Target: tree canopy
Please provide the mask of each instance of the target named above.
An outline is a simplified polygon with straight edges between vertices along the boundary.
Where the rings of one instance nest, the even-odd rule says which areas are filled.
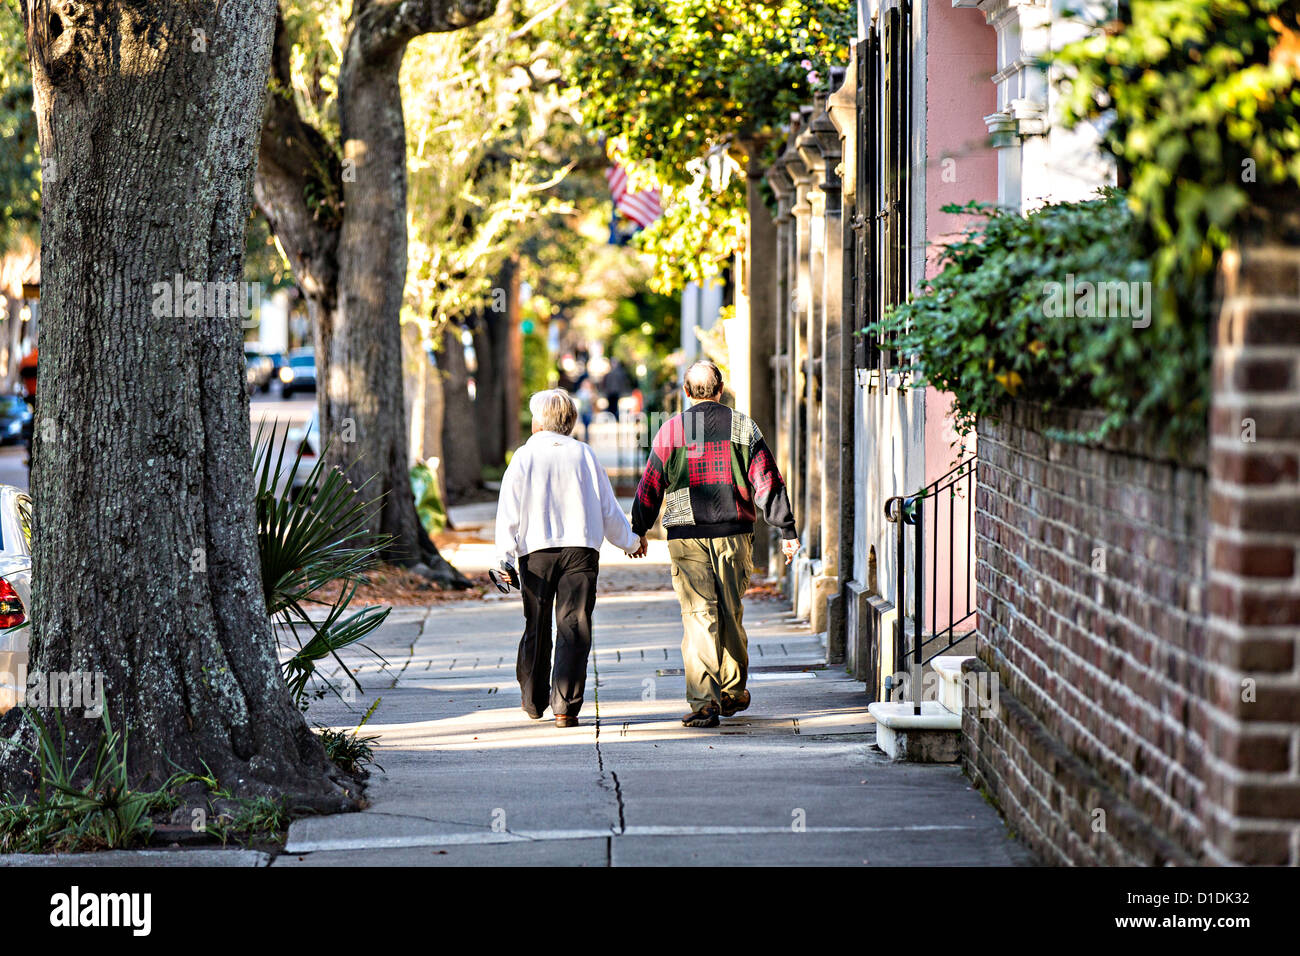
[[[628,169],[633,186],[658,186],[664,193],[665,215],[638,237],[638,244],[657,259],[656,286],[664,290],[716,274],[736,247],[745,226],[745,192],[740,171],[749,160],[763,161],[766,150],[775,146],[778,131],[817,88],[825,87],[828,66],[846,61],[856,22],[853,5],[777,0],[589,0],[570,23],[569,44],[573,51],[572,80],[582,91],[583,114],[589,128],[606,137],[611,150]]]
[[[3,0],[0,4],[0,145],[0,254],[20,235],[35,236],[39,229],[40,211],[40,163],[35,115],[32,108],[32,86],[28,64],[22,13],[13,0]]]
[[[1157,279],[1170,289],[1203,283],[1212,272],[1218,255],[1245,220],[1270,210],[1278,188],[1293,191],[1300,183],[1300,59],[1294,50],[1299,14],[1292,0],[1135,0],[1122,4],[1120,20],[1061,51],[1055,59],[1067,82],[1067,116],[1074,121],[1102,120],[1103,141],[1129,179],[1128,195]],[[1288,57],[1281,46],[1288,35],[1293,49]]]

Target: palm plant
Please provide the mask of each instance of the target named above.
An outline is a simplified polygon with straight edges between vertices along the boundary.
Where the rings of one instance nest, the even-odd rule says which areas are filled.
[[[265,599],[282,648],[292,653],[282,663],[284,678],[299,707],[306,710],[310,678],[318,676],[327,689],[339,695],[339,688],[317,669],[317,664],[332,657],[355,687],[361,689],[354,672],[340,659],[339,650],[358,643],[382,624],[392,609],[372,606],[349,614],[349,606],[366,571],[374,566],[387,539],[367,530],[366,500],[339,469],[325,464],[324,448],[301,482],[298,477],[305,466],[301,444],[291,461],[286,460],[287,436],[260,422],[254,440],[259,550]],[[314,596],[324,585],[341,581],[337,597],[330,601]],[[307,609],[314,605],[328,608],[322,620],[313,620]]]

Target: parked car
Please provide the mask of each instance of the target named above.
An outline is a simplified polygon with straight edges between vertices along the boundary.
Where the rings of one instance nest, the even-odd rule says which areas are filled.
[[[304,426],[289,429],[287,436],[291,447],[295,444],[301,448],[302,459],[297,472],[293,479],[292,487],[288,489],[290,500],[296,499],[311,471],[315,466],[322,450],[319,427],[318,411],[314,410]]]
[[[264,354],[271,360],[273,368],[273,380],[280,381],[280,371],[288,365],[288,354],[282,351],[269,351]]]
[[[0,446],[21,443],[28,431],[33,416],[31,408],[22,396],[16,395],[0,395]]]
[[[289,353],[288,363],[279,373],[282,386],[282,397],[289,400],[296,391],[315,391],[317,386],[317,374],[314,353],[311,349],[300,349]]]
[[[274,363],[272,359],[254,348],[245,345],[245,352],[247,379],[250,394],[255,391],[269,392],[274,373]]]
[[[0,713],[16,705],[28,663],[28,642],[27,613],[31,599],[31,556],[30,545],[32,502],[27,494],[12,486],[0,484]]]

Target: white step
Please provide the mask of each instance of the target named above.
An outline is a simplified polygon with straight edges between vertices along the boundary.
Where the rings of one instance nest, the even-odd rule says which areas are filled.
[[[961,735],[961,717],[933,699],[921,702],[921,713],[916,715],[914,703],[910,701],[892,702],[874,702],[868,705],[869,712],[876,722],[877,745],[894,760],[918,762],[952,762],[958,759]]]
[[[966,695],[962,674],[962,663],[973,658],[966,655],[947,655],[934,657],[930,663],[935,673],[940,678],[938,686],[938,701],[952,713],[960,715]]]

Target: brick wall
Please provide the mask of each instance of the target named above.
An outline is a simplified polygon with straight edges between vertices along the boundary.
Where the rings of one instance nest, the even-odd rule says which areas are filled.
[[[980,592],[978,656],[969,669],[997,673],[1000,703],[991,716],[964,715],[964,759],[972,776],[1000,806],[1012,827],[1048,862],[1090,864],[1236,863],[1300,865],[1300,343],[1300,235],[1291,246],[1255,246],[1227,256],[1215,347],[1209,447],[1164,454],[1138,434],[1121,434],[1098,448],[1063,444],[1046,438],[1048,425],[1081,423],[1018,406],[1002,423],[981,422],[976,550]]]
[[[1300,421],[1300,247],[1255,247],[1225,261],[1225,302],[1216,343],[1211,421],[1209,506],[1210,514],[1209,660],[1212,679],[1205,804],[1206,856],[1210,862],[1300,864],[1300,654]]]
[[[1053,415],[1021,405],[1000,422],[980,422],[976,533],[979,627],[975,668],[997,672],[1000,704],[992,716],[965,715],[965,760],[971,776],[989,792],[1018,834],[1049,862],[1087,864],[1190,863],[1200,857],[1205,786],[1202,772],[1208,727],[1205,702],[1213,683],[1207,665],[1206,579],[1207,485],[1203,449],[1187,449],[1171,457],[1137,434],[1120,434],[1095,447],[1052,441],[1045,434],[1051,425],[1086,426],[1088,415]]]

